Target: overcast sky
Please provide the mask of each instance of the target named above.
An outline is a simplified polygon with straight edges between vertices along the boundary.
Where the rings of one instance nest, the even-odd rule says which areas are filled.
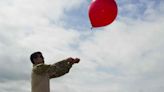
[[[88,16],[88,8],[91,0],[0,0],[0,66],[0,92],[31,92],[31,87],[30,80],[32,65],[29,58],[30,54],[36,51],[41,51],[45,58],[45,62],[48,64],[52,64],[68,57],[79,57],[81,60],[80,64],[74,65],[69,74],[62,77],[51,80],[51,92],[164,92],[164,17],[164,0],[116,0],[118,7],[118,15],[116,19],[112,24],[105,27],[91,30],[91,25]]]

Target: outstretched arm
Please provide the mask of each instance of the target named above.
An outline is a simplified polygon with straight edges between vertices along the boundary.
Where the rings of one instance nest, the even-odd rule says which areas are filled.
[[[47,72],[49,69],[51,65],[41,64],[39,64],[33,67],[33,72],[35,72],[35,73],[40,75],[46,73],[47,73]]]
[[[54,78],[62,76],[69,72],[70,68],[71,70],[72,65],[79,62],[81,60],[79,59],[75,58],[77,59],[69,58],[64,60],[63,60],[59,62],[52,64],[48,70],[48,73],[50,78]]]

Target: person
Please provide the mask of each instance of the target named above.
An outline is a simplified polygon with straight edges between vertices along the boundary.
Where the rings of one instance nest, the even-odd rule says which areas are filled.
[[[64,75],[68,73],[71,68],[73,64],[78,63],[79,63],[80,59],[79,58],[75,58],[75,59],[71,57],[68,58],[60,61],[56,63],[50,65],[46,64],[44,64],[44,58],[41,52],[37,51],[39,52],[35,52],[31,54],[30,59],[33,65],[31,77],[31,88],[32,92],[50,92],[50,86],[49,81],[50,79],[59,77]]]

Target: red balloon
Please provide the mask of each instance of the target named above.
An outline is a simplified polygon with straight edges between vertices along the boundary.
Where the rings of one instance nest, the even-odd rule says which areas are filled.
[[[112,23],[115,19],[117,15],[117,11],[118,11],[116,2],[114,1],[116,0],[92,0],[91,5],[89,7],[89,15],[90,21],[92,25],[92,27],[100,27],[105,26]]]

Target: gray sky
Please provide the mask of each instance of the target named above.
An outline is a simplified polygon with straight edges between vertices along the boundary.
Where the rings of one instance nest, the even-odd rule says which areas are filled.
[[[32,65],[29,59],[30,54],[36,51],[41,51],[45,57],[45,61],[47,64],[51,64],[71,56],[74,57],[79,57],[82,61],[78,64],[73,66],[70,73],[60,78],[54,79],[51,80],[51,91],[54,92],[163,92],[164,88],[164,64],[163,62],[164,58],[163,54],[164,54],[164,14],[163,0],[116,0],[118,7],[118,15],[116,19],[112,24],[105,27],[92,30],[89,29],[91,27],[88,16],[88,7],[90,3],[90,0],[0,0],[0,60],[0,92],[31,92],[30,80],[30,76]]]

